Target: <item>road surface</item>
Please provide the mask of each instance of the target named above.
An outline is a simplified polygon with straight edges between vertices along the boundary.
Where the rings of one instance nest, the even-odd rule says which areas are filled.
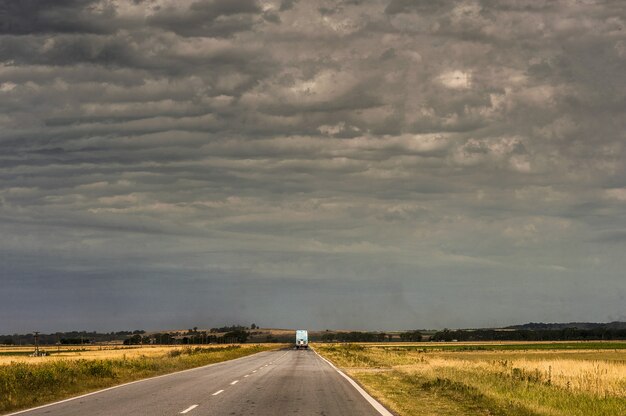
[[[17,413],[21,415],[72,416],[148,415],[152,416],[185,414],[189,416],[207,416],[211,415],[238,416],[248,415],[263,416],[315,415],[320,416],[381,416],[380,412],[344,377],[312,350],[281,350],[265,352],[230,361],[136,382],[55,404]],[[382,410],[382,414],[389,414]]]

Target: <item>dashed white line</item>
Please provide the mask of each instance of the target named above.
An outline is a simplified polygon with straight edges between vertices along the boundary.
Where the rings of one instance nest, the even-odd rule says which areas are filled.
[[[245,378],[249,377],[249,374],[245,374],[247,375],[244,375],[244,379]]]
[[[221,394],[224,390],[220,390],[212,394],[214,396]]]
[[[147,382],[151,380],[168,377],[183,373],[200,371],[213,366],[224,364],[226,362],[218,362],[199,367],[198,367],[161,375],[133,381],[106,388],[92,392],[62,400],[31,408],[18,411],[13,413],[7,414],[4,416],[14,416],[37,410],[46,408],[73,401],[108,391],[122,388],[130,385]],[[247,359],[252,356],[246,356],[238,358],[232,360],[228,360],[229,363]]]
[[[236,380],[232,382],[231,381],[230,385],[234,385],[237,384],[239,380]]]
[[[186,409],[180,412],[180,414],[185,414],[189,412],[199,406],[196,404],[194,405],[193,405]]]
[[[257,371],[258,370],[253,370],[252,373],[256,373]]]

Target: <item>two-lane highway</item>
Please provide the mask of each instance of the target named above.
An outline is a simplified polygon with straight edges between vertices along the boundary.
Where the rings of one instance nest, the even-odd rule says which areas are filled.
[[[388,412],[374,409],[371,399],[361,394],[351,382],[311,350],[281,350],[261,353],[239,359],[140,381],[34,409],[16,413],[29,416],[42,415],[52,416],[167,415],[185,414],[192,416],[226,415],[231,416],[255,415],[260,416],[314,415],[335,416],[379,416]]]

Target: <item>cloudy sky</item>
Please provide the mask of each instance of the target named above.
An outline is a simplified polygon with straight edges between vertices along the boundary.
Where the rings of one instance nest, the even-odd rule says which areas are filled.
[[[0,333],[41,331],[186,328],[238,323],[283,327],[385,329],[495,326],[536,321],[626,321],[626,4],[619,0],[478,0],[474,1],[326,0],[0,0]]]

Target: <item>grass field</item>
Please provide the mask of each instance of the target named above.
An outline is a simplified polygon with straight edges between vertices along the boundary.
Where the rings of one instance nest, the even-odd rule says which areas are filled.
[[[138,346],[108,345],[98,346],[89,345],[85,346],[46,346],[39,349],[46,352],[49,355],[41,357],[30,357],[34,350],[33,346],[23,347],[0,347],[0,365],[3,365],[17,362],[33,364],[44,363],[60,359],[71,360],[114,359],[130,359],[138,357],[159,357],[165,355],[171,351],[184,349],[184,346]],[[203,348],[218,348],[222,345],[203,345]]]
[[[385,344],[318,344],[314,346],[319,353],[335,363],[363,385],[384,404],[399,415],[454,415],[595,416],[626,415],[626,343],[620,342],[570,343],[451,343]]]
[[[0,413],[36,406],[44,403],[135,380],[237,358],[263,351],[277,349],[285,346],[280,344],[247,344],[243,345],[223,345],[195,347],[87,347],[81,348],[71,347],[53,348],[49,357],[32,357],[23,354],[32,352],[34,348],[0,348]]]

